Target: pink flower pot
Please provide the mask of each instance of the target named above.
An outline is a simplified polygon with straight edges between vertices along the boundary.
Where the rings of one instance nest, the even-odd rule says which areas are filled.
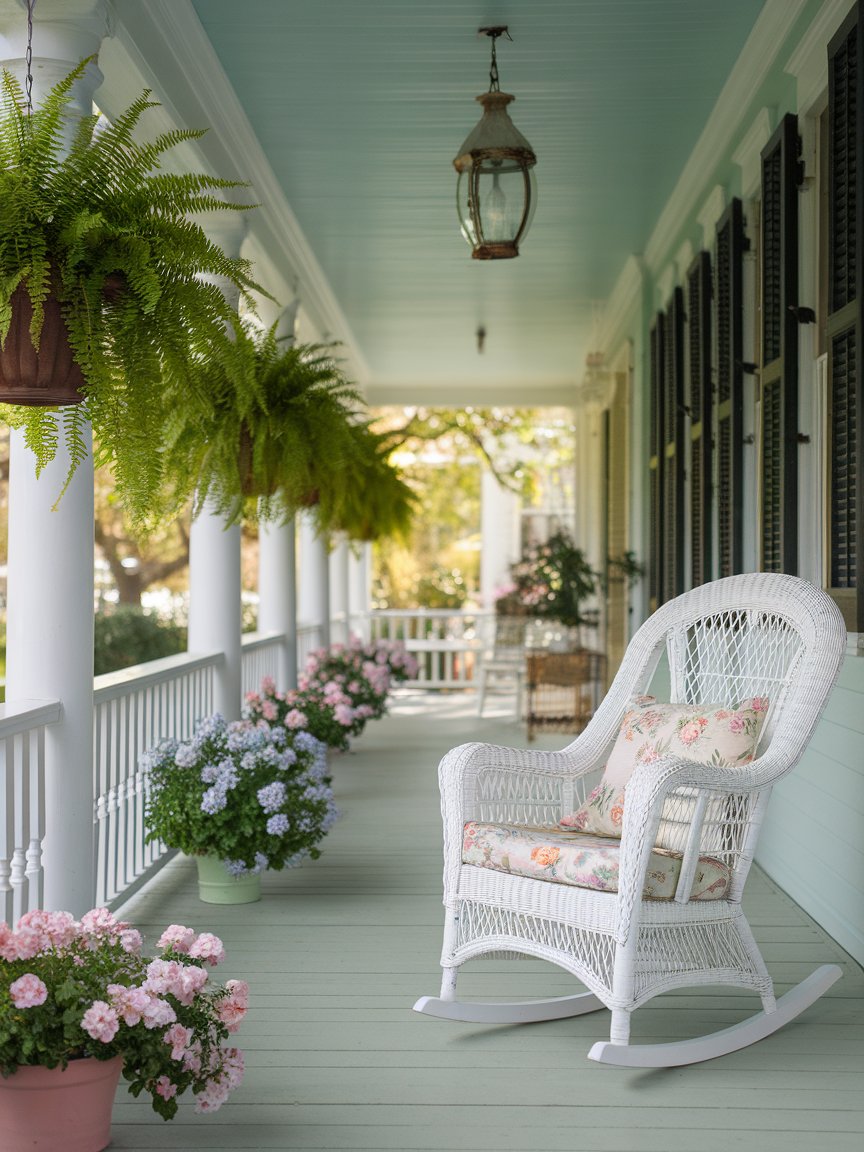
[[[111,1112],[123,1060],[119,1056],[106,1062],[92,1058],[72,1060],[66,1068],[22,1067],[9,1078],[0,1078],[0,1148],[7,1152],[101,1152],[111,1141]]]

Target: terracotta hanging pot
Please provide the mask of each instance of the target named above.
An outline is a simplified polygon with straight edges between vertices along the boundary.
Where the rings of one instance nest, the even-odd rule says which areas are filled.
[[[9,1150],[28,1149],[38,1152],[101,1152],[111,1141],[111,1112],[123,1061],[119,1056],[107,1061],[90,1058],[72,1060],[66,1068],[22,1067],[10,1076],[0,1080],[0,1148]]]
[[[241,494],[245,497],[266,497],[274,495],[278,486],[276,482],[262,483],[254,472],[253,463],[254,443],[248,426],[245,422],[240,425],[238,467],[240,476]]]
[[[0,400],[11,404],[33,406],[54,406],[80,403],[84,398],[80,390],[85,383],[69,342],[68,330],[57,299],[52,292],[44,302],[44,319],[38,352],[34,346],[30,332],[33,310],[29,291],[20,284],[11,297],[12,318],[9,331],[0,351]]]

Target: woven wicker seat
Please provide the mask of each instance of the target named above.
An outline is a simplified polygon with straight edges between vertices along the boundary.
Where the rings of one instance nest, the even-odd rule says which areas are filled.
[[[771,980],[740,904],[772,786],[799,762],[837,678],[847,639],[841,615],[828,595],[801,579],[780,574],[748,574],[719,580],[687,593],[660,608],[635,634],[608,694],[580,737],[559,753],[466,743],[443,758],[439,771],[444,819],[445,919],[442,996],[420,998],[416,1010],[450,1019],[497,1023],[556,1019],[604,1008],[611,1009],[610,1041],[593,1045],[591,1059],[641,1068],[679,1065],[723,1055],[771,1034],[814,1002],[842,973],[837,965],[825,965],[776,1001]],[[468,821],[551,830],[586,799],[607,759],[630,699],[647,691],[658,662],[665,652],[670,669],[671,702],[689,705],[708,701],[732,709],[751,696],[771,702],[752,763],[731,767],[687,761],[668,754],[637,766],[625,790],[617,892],[590,890],[463,862],[463,833]],[[630,1014],[653,996],[680,986],[731,985],[759,993],[763,1011],[722,1032],[672,1044],[630,1045]],[[495,953],[528,955],[555,962],[578,978],[590,991],[556,1000],[493,1004],[457,1001],[457,973],[466,960]],[[679,849],[683,856],[673,900],[644,899],[646,875],[662,827],[667,848]],[[727,865],[731,879],[723,899],[690,900],[696,868],[706,855]],[[677,843],[668,843],[669,829],[676,829]]]

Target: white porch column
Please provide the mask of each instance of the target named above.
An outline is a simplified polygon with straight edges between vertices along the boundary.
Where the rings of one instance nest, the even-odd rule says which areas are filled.
[[[314,519],[311,513],[305,512],[300,515],[300,571],[298,597],[298,617],[301,624],[314,625],[318,630],[318,646],[327,647],[330,643],[330,589],[328,547],[326,537],[317,533]]]
[[[94,505],[92,456],[82,462],[57,509],[52,511],[68,470],[69,456],[61,440],[54,462],[36,479],[34,457],[24,443],[23,433],[12,431],[10,458],[7,635],[7,701],[33,698],[61,700],[61,720],[45,729],[45,835],[43,849],[44,884],[43,907],[80,915],[92,906],[95,896],[94,847],[93,734]],[[102,1],[60,4],[51,0],[36,10],[33,40],[33,104],[87,55],[97,53],[108,26]],[[0,54],[3,65],[24,83],[27,13],[19,4],[5,0],[0,5]],[[77,85],[71,107],[78,115],[89,113],[102,74],[92,63]]]
[[[341,617],[338,626],[339,634],[338,639],[345,644],[348,640],[350,629],[350,591],[349,568],[349,546],[346,538],[340,534],[329,555],[329,570],[331,593],[331,618]]]
[[[296,686],[298,669],[297,644],[297,583],[296,560],[296,526],[294,518],[284,524],[261,522],[259,532],[259,577],[258,582],[259,602],[258,631],[277,632],[284,636],[278,655],[277,687],[282,690]],[[262,300],[259,306],[259,313],[267,326],[276,323],[276,334],[287,342],[294,340],[297,309],[296,301],[277,316],[273,315],[277,309],[270,301]]]
[[[240,718],[241,706],[241,533],[239,525],[227,526],[218,512],[205,507],[192,524],[190,538],[188,651],[201,654],[222,652],[225,660],[214,671],[214,709],[230,721]],[[202,218],[202,224],[210,237],[231,257],[239,256],[247,225],[240,213],[227,213]],[[219,286],[229,303],[236,308],[240,292],[231,282],[219,280]]]
[[[364,542],[349,548],[349,621],[352,630],[366,642],[370,639],[370,627],[369,614],[371,610],[371,573],[372,543]]]
[[[481,532],[480,587],[483,607],[487,610],[494,609],[495,591],[510,583],[510,565],[518,560],[520,552],[520,501],[516,494],[502,486],[491,471],[484,469],[481,479]]]
[[[298,668],[296,626],[297,616],[295,525],[293,518],[284,525],[261,522],[259,530],[259,604],[258,631],[281,633],[285,638],[279,649],[277,687],[281,690],[296,686]]]

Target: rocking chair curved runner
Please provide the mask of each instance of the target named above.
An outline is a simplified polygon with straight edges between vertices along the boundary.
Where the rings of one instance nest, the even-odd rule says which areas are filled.
[[[584,732],[563,751],[520,750],[475,743],[461,745],[444,756],[439,769],[444,825],[444,903],[446,907],[441,997],[422,997],[416,1011],[458,1021],[513,1023],[565,1018],[603,1008],[611,1009],[610,1041],[593,1045],[590,1059],[633,1067],[664,1067],[697,1062],[734,1051],[767,1036],[807,1008],[842,974],[838,965],[825,965],[779,999],[740,904],[772,786],[800,761],[838,676],[847,637],[840,611],[823,591],[796,577],[764,573],[728,577],[688,592],[660,608],[635,634],[609,692]],[[659,757],[637,760],[626,787],[619,838],[598,841],[616,858],[617,883],[609,869],[599,869],[600,881],[583,888],[581,876],[537,878],[560,849],[532,850],[532,868],[519,870],[508,854],[477,856],[463,850],[480,827],[503,842],[558,843],[569,814],[590,808],[594,789],[634,699],[647,692],[663,652],[668,658],[672,703],[692,709],[714,708],[719,718],[751,701],[763,712],[750,755],[731,765],[716,754],[708,764],[661,748]],[[760,995],[763,1011],[724,1031],[674,1044],[630,1045],[630,1014],[653,996],[682,986],[729,985],[752,989]],[[556,963],[577,977],[589,991],[559,999],[516,1003],[469,1003],[456,1000],[457,973],[467,959],[528,955]],[[658,855],[677,870],[665,899],[650,895]],[[696,880],[708,864],[723,881],[698,895]],[[564,833],[579,848],[580,834]]]

